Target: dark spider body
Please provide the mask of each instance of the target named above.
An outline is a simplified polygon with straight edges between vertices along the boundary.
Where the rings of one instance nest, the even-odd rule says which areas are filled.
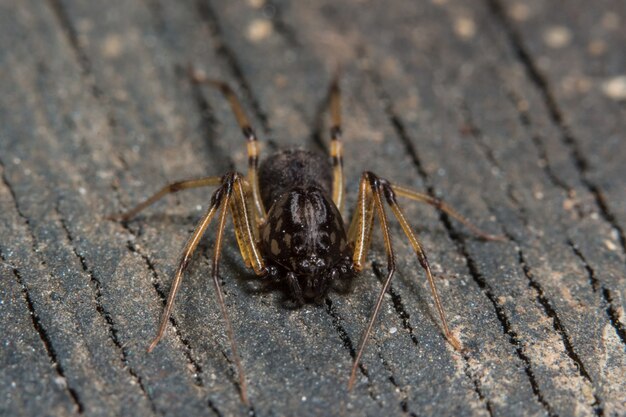
[[[396,268],[385,205],[390,208],[401,227],[426,275],[442,325],[445,337],[455,349],[461,350],[461,343],[449,329],[428,261],[421,244],[396,200],[396,195],[433,206],[462,223],[477,235],[487,240],[502,239],[483,232],[441,200],[392,183],[368,171],[362,172],[356,205],[347,234],[341,214],[344,198],[343,153],[341,142],[340,92],[337,77],[332,83],[329,90],[331,120],[329,158],[304,150],[284,150],[271,155],[258,167],[259,150],[256,136],[234,92],[224,82],[202,78],[192,73],[194,82],[210,84],[219,89],[227,99],[247,142],[248,172],[246,176],[236,172],[181,181],[170,184],[130,210],[113,218],[127,220],[168,194],[187,189],[212,186],[217,187],[207,210],[184,247],[157,333],[147,351],[154,349],[165,332],[183,275],[201,238],[214,218],[218,220],[211,275],[239,374],[240,391],[243,402],[248,403],[245,377],[227,310],[219,276],[219,265],[227,216],[231,214],[235,234],[244,263],[259,276],[272,276],[286,282],[295,300],[300,304],[308,300],[320,301],[335,281],[347,279],[364,268],[371,241],[374,218],[379,220],[387,257],[387,274],[363,334],[352,365],[348,389],[355,383],[360,360]]]
[[[278,152],[263,161],[259,170],[259,183],[263,202],[266,207],[270,207],[266,222],[261,228],[261,246],[270,273],[276,274],[288,284],[295,299],[301,304],[306,299],[318,300],[326,294],[334,279],[348,277],[352,272],[351,252],[341,215],[330,197],[332,184],[331,166],[327,158],[309,151],[293,149]]]

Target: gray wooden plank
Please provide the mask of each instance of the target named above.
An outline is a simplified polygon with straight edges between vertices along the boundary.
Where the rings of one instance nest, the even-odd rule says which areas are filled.
[[[360,173],[367,168],[390,179],[445,198],[487,230],[506,232],[509,243],[482,242],[432,208],[402,203],[428,252],[451,325],[467,349],[460,355],[446,343],[423,274],[403,238],[394,238],[399,268],[364,358],[356,389],[345,391],[352,357],[384,273],[385,252],[378,231],[371,251],[372,267],[358,277],[350,294],[331,293],[322,304],[289,310],[279,289],[265,287],[244,267],[229,232],[221,274],[248,381],[253,415],[619,415],[623,409],[625,359],[623,329],[624,254],[619,239],[623,190],[619,188],[620,156],[611,140],[592,148],[591,135],[615,136],[617,124],[587,124],[579,101],[560,90],[553,95],[565,122],[556,121],[544,92],[519,54],[520,40],[528,41],[533,60],[544,52],[533,30],[549,25],[533,11],[554,7],[534,1],[516,40],[495,1],[469,7],[461,2],[362,4],[358,2],[169,2],[161,1],[97,3],[79,0],[2,5],[0,108],[1,230],[2,278],[2,319],[16,339],[29,341],[2,351],[3,362],[12,363],[0,380],[3,392],[14,396],[10,413],[66,415],[81,413],[92,415],[239,415],[247,412],[240,399],[225,331],[208,277],[213,238],[209,232],[187,274],[166,337],[151,355],[144,351],[155,330],[179,252],[210,196],[210,190],[192,191],[166,199],[125,226],[102,220],[105,215],[128,207],[169,181],[245,168],[245,146],[227,105],[217,92],[191,85],[184,71],[189,62],[234,85],[263,139],[263,155],[288,144],[325,151],[327,122],[323,104],[329,79],[339,62],[343,65],[344,117],[349,213]],[[605,2],[588,18],[577,15],[572,2],[559,24],[569,25],[576,36],[556,65],[541,69],[555,86],[570,59],[572,68],[596,68],[570,46],[589,41],[586,25],[614,8]],[[592,120],[615,119],[621,108],[594,95],[587,100],[600,105]],[[606,68],[619,71],[622,54],[607,53]],[[619,28],[608,34],[591,31],[612,45],[623,36]],[[17,360],[31,356],[34,345],[41,356],[31,368]],[[575,149],[583,150],[590,164],[582,171]],[[44,394],[46,403],[35,403],[27,389]],[[573,131],[576,149],[564,134],[564,127]],[[598,196],[608,196],[604,207]]]

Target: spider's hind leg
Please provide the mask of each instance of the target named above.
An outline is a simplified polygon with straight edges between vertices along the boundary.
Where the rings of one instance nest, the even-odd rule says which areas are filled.
[[[332,160],[333,172],[332,198],[340,213],[342,212],[344,203],[344,196],[345,192],[344,187],[343,160],[343,149],[341,139],[342,132],[341,111],[341,93],[339,83],[339,72],[334,77],[329,89],[330,97],[331,129],[330,130],[331,141],[330,148],[330,155]]]
[[[266,218],[266,212],[260,194],[260,190],[258,180],[258,171],[259,149],[257,136],[249,121],[237,96],[231,87],[225,82],[218,80],[207,78],[202,72],[197,71],[192,67],[189,70],[192,81],[198,84],[207,84],[217,88],[228,101],[232,111],[243,134],[247,141],[248,165],[247,177],[252,189],[252,194],[257,218],[261,222]]]

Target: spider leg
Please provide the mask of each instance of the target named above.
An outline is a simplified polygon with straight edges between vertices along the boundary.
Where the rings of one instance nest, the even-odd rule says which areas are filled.
[[[252,187],[252,191],[255,209],[258,219],[261,223],[266,216],[266,211],[260,196],[260,190],[258,180],[258,162],[259,148],[257,136],[252,127],[236,95],[230,86],[225,82],[208,78],[201,72],[190,68],[190,74],[193,82],[200,84],[208,84],[218,89],[228,101],[232,111],[247,141],[248,167],[247,178]]]
[[[239,247],[247,267],[251,267],[257,275],[264,275],[268,272],[265,266],[261,252],[256,242],[258,242],[258,224],[254,216],[251,215],[248,202],[250,198],[249,184],[239,174],[235,174],[232,187],[233,197],[230,203],[235,232]]]
[[[157,334],[148,348],[148,353],[153,350],[161,339],[165,331],[173,306],[176,294],[182,281],[183,274],[188,265],[195,250],[200,240],[213,218],[220,205],[221,193],[221,188],[216,191],[212,204],[199,223],[185,245],[183,251],[167,300],[166,306],[163,312]],[[217,194],[220,198],[214,198]]]
[[[384,296],[388,288],[396,268],[395,263],[395,257],[391,241],[387,219],[381,196],[381,191],[380,180],[373,174],[369,172],[365,172],[361,177],[360,188],[360,199],[356,214],[361,218],[358,221],[360,225],[359,230],[357,234],[358,238],[355,243],[354,267],[358,270],[362,269],[362,263],[357,264],[356,258],[361,262],[365,259],[366,247],[370,245],[373,216],[372,204],[373,205],[380,221],[387,257],[387,274],[373,310],[368,321],[365,331],[364,331],[354,360],[348,385],[348,390],[352,390],[356,377],[356,373],[361,358],[375,322],[380,310]],[[371,201],[368,206],[368,194]],[[370,212],[368,219],[368,208]]]
[[[229,318],[219,280],[219,263],[226,219],[229,208],[232,214],[236,234],[240,249],[247,265],[252,267],[259,276],[268,273],[254,239],[255,233],[252,229],[257,227],[255,220],[249,216],[249,210],[246,198],[245,185],[242,175],[235,173],[230,173],[222,177],[222,184],[213,194],[210,207],[199,223],[185,246],[161,319],[157,334],[148,348],[148,352],[152,351],[164,335],[173,306],[177,291],[179,290],[183,275],[202,236],[205,232],[215,215],[219,211],[219,218],[212,265],[212,277],[216,290],[219,306],[225,322],[233,356],[238,370],[242,401],[248,405],[246,382],[242,364],[237,349],[231,322]]]
[[[439,199],[430,196],[426,194],[411,190],[411,189],[393,184],[391,184],[391,188],[397,195],[428,204],[447,214],[461,223],[477,236],[485,240],[495,240],[502,241],[506,240],[506,236],[494,235],[484,232],[459,213],[452,207],[443,201]]]
[[[333,173],[332,198],[340,213],[342,212],[344,201],[344,193],[343,154],[343,148],[340,140],[342,135],[341,122],[341,93],[339,85],[339,72],[334,77],[330,87],[330,101],[331,125],[330,132],[331,138],[330,155],[332,159]]]
[[[289,271],[285,276],[292,293],[298,305],[304,305],[304,299],[301,287],[294,273]]]
[[[173,193],[183,190],[202,187],[219,185],[221,181],[221,177],[217,176],[211,176],[202,178],[179,181],[166,185],[150,197],[129,210],[121,214],[108,216],[106,219],[120,221],[125,221],[130,219],[137,215],[141,211],[167,195]]]
[[[226,324],[227,332],[231,347],[234,360],[238,369],[239,377],[239,381],[242,400],[246,405],[249,405],[247,394],[247,386],[242,364],[238,353],[231,322],[227,311],[223,294],[219,280],[219,260],[220,260],[223,235],[226,218],[228,201],[224,201],[221,211],[215,244],[214,254],[212,266],[212,277],[216,292],[220,309]]]
[[[451,345],[458,351],[462,350],[462,346],[460,342],[449,329],[444,311],[426,255],[419,240],[413,231],[396,200],[394,189],[386,180],[381,180],[384,193],[386,199],[393,212],[415,252],[420,264],[426,273],[427,277],[435,303],[438,312],[441,320],[445,335]]]
[[[374,199],[368,182],[364,174],[361,179],[357,199],[357,206],[349,227],[347,236],[348,240],[354,249],[353,260],[353,266],[356,272],[362,271],[367,257],[367,253],[370,246],[371,234],[371,230],[373,225],[374,213]]]
[[[383,204],[382,197],[386,200],[409,240],[427,277],[443,327],[445,335],[451,345],[458,350],[462,349],[461,344],[449,329],[428,261],[420,243],[405,218],[396,200],[393,187],[385,180],[370,172],[365,172],[361,179],[356,211],[349,230],[349,238],[354,247],[353,265],[356,270],[362,270],[367,252],[367,248],[370,244],[374,210],[377,213],[382,230],[387,258],[387,274],[373,310],[360,342],[353,365],[348,385],[349,391],[353,387],[359,363],[384,299],[384,295],[388,289],[395,270],[395,259],[389,231],[388,223]]]

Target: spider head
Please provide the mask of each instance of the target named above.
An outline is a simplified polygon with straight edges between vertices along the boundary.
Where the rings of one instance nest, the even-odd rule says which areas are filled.
[[[267,220],[262,229],[261,245],[267,260],[294,276],[305,298],[316,298],[328,289],[330,282],[338,273],[345,269],[345,261],[350,251],[341,215],[332,201],[319,187],[296,187],[286,192],[275,201],[269,210]]]

